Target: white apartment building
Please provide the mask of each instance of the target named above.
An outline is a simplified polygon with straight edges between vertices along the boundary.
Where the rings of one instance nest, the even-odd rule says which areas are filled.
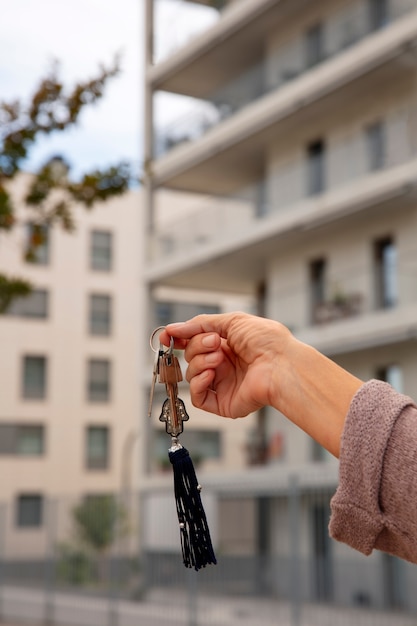
[[[137,489],[137,439],[139,411],[139,265],[142,232],[139,191],[133,191],[102,204],[89,211],[74,205],[76,232],[68,234],[57,228],[51,229],[31,264],[24,261],[25,242],[31,229],[30,212],[22,207],[27,185],[27,175],[22,175],[11,184],[18,223],[11,233],[0,233],[0,265],[2,272],[30,280],[35,291],[28,297],[15,302],[7,313],[0,317],[1,375],[0,426],[0,495],[2,518],[2,559],[45,557],[48,543],[71,540],[69,512],[80,498],[118,493]]]
[[[130,506],[130,547],[137,545],[137,499],[142,438],[148,427],[146,399],[141,397],[141,383],[151,381],[153,355],[142,335],[152,333],[152,326],[146,326],[143,315],[144,294],[141,283],[144,240],[143,191],[138,189],[98,205],[92,210],[73,205],[77,231],[71,234],[52,228],[30,264],[24,260],[25,243],[31,232],[30,212],[22,205],[29,176],[23,174],[11,184],[17,212],[17,224],[11,233],[0,233],[0,267],[7,275],[28,278],[35,288],[31,296],[16,301],[0,319],[1,370],[0,434],[0,544],[5,546],[5,558],[42,558],[47,554],[51,544],[72,541],[71,511],[81,498],[111,494],[120,497],[124,507]],[[222,420],[216,425],[204,414],[198,420],[198,429],[187,429],[187,440],[193,451],[196,464],[207,467],[244,466],[251,423],[243,421],[237,430]],[[232,310],[243,303],[237,297],[168,288],[156,289],[153,323],[159,325],[204,311]],[[169,440],[159,420],[158,405],[162,393],[157,390],[153,415],[156,430],[151,453],[146,457],[157,475],[166,476]],[[190,212],[194,206],[184,195],[170,192],[158,198],[159,227],[169,229],[168,212]],[[193,422],[196,414],[186,394],[184,398]]]
[[[165,58],[154,60],[152,42],[164,36],[158,30],[158,0],[146,0],[146,199],[149,241],[145,280],[150,295],[162,289],[210,290],[252,299],[252,310],[286,323],[299,338],[311,344],[363,379],[381,377],[411,396],[417,397],[417,190],[417,4],[415,0],[247,0],[178,2],[175,24],[179,31],[178,44]],[[414,575],[411,566],[377,554],[365,560],[346,547],[327,541],[328,497],[337,485],[337,463],[270,408],[252,420],[257,427],[256,444],[267,464],[238,473],[203,474],[200,481],[208,487],[206,498],[216,544],[225,557],[253,553],[268,560],[266,587],[278,594],[290,593],[285,567],[298,562],[300,593],[310,600],[320,598],[379,606],[415,606],[415,600],[391,581]],[[161,510],[165,489],[148,472],[141,481],[149,506],[144,532],[145,548],[152,557],[173,549],[162,524],[154,525],[152,515]],[[182,220],[176,216],[167,232],[155,218],[159,194],[167,189],[205,195],[205,201]],[[188,110],[166,128],[157,124],[156,106],[167,95]],[[208,27],[184,41],[191,5],[205,5]],[[300,497],[296,542],[285,522],[292,507],[290,477],[295,478]],[[324,496],[312,502],[312,493]]]

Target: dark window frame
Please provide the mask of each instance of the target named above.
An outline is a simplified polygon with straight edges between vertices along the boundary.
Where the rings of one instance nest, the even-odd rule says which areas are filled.
[[[27,240],[26,249],[28,253],[32,241],[41,238],[42,242],[35,246],[30,256],[26,255],[26,261],[34,265],[46,266],[50,264],[51,260],[51,231],[48,225],[44,224],[40,224],[30,221],[26,223],[26,234]]]
[[[45,452],[45,426],[42,424],[22,423],[4,422],[0,422],[0,456],[8,456],[29,457],[31,458],[44,456]],[[35,452],[29,452],[24,450],[24,445],[25,435],[31,431],[37,431],[39,435],[39,449]]]
[[[324,192],[326,188],[326,145],[324,139],[318,139],[307,144],[307,168],[308,172],[307,185],[307,196],[315,196]]]
[[[398,284],[397,247],[393,236],[387,235],[374,241],[373,247],[374,251],[374,266],[375,288],[375,305],[377,309],[387,309],[395,307],[398,303]]]
[[[87,397],[89,402],[94,403],[106,403],[110,402],[111,396],[112,364],[111,360],[106,358],[93,358],[88,359],[87,372],[88,370],[87,381]],[[97,375],[101,366],[106,373],[105,376],[100,379]],[[96,372],[94,372],[94,367],[98,368]]]
[[[108,470],[110,467],[110,457],[111,435],[110,427],[106,425],[91,425],[91,424],[86,427],[85,434],[85,467],[89,470]],[[97,456],[92,455],[92,445],[91,436],[98,431],[105,434],[105,440],[104,453]]]
[[[113,299],[110,294],[98,293],[91,293],[89,296],[89,307],[88,305],[89,315],[88,323],[89,329],[89,334],[93,336],[109,336],[112,334],[113,316]],[[103,307],[97,306],[100,300],[107,303],[107,305]]]
[[[43,527],[44,515],[44,498],[42,494],[37,492],[30,493],[19,493],[16,498],[16,513],[15,524],[17,528],[25,530],[26,529],[37,529]]]
[[[114,260],[114,236],[113,231],[101,229],[93,229],[90,234],[90,269],[94,271],[105,272],[110,272],[113,270]]]
[[[22,378],[21,385],[22,383],[21,397],[26,400],[45,400],[47,396],[48,362],[48,357],[44,355],[26,354],[22,358]],[[30,374],[30,363],[34,364],[35,361],[43,364],[43,369],[39,373],[39,387],[35,387],[29,380],[30,376],[33,376],[33,370]]]
[[[20,317],[28,319],[47,319],[49,316],[49,291],[46,289],[34,289],[29,295],[17,298],[11,303],[5,313],[6,315],[14,317]],[[40,302],[34,304],[35,299],[40,299]]]

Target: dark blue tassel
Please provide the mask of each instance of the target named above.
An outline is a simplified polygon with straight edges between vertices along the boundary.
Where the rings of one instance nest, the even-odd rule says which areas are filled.
[[[184,565],[189,568],[193,567],[197,571],[208,564],[217,564],[212,544],[206,517],[200,494],[201,487],[199,486],[192,461],[186,449],[179,445],[170,449],[169,457],[173,466],[174,478],[174,487],[177,511],[181,534],[181,541]]]

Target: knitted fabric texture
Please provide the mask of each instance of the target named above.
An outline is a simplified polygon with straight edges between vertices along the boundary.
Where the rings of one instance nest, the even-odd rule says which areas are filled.
[[[363,385],[354,396],[346,418],[341,444],[339,476],[339,486],[331,502],[332,514],[329,527],[331,536],[368,555],[376,548],[417,563],[417,409],[412,399],[396,392],[391,386],[380,381],[372,380]]]

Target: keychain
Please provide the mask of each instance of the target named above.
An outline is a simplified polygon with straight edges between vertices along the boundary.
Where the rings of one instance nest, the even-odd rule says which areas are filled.
[[[171,446],[168,451],[170,461],[173,467],[175,499],[180,530],[184,566],[198,570],[208,564],[216,564],[216,559],[212,545],[208,525],[201,498],[201,487],[198,483],[191,457],[186,449],[179,442],[178,437],[183,431],[183,423],[189,419],[184,403],[178,396],[178,383],[182,381],[182,375],[179,362],[173,351],[174,340],[171,336],[170,347],[166,349],[161,343],[158,350],[154,347],[153,342],[156,334],[165,328],[159,326],[152,334],[150,340],[151,349],[156,353],[150,396],[148,416],[151,417],[153,398],[156,382],[165,383],[167,397],[163,404],[159,420],[165,423],[165,430],[171,437]]]

